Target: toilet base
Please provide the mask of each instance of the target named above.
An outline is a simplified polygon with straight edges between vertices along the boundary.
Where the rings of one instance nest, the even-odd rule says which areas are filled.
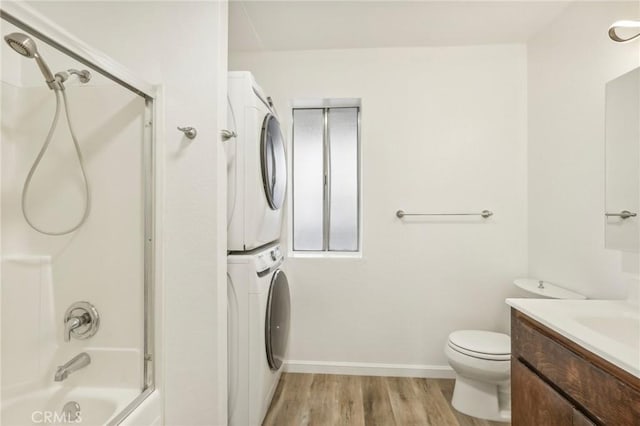
[[[452,404],[455,409],[470,416],[498,422],[509,422],[511,418],[510,389],[510,381],[499,384],[483,382],[463,377],[457,374],[452,401]]]

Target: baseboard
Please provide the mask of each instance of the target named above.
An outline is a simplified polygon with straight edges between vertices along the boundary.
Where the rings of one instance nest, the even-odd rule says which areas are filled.
[[[311,361],[295,360],[290,360],[285,362],[284,371],[294,373],[333,374],[367,376],[404,377],[433,378],[443,378],[450,379],[455,378],[455,374],[452,368],[447,365],[422,365],[400,364],[366,363],[342,362]]]

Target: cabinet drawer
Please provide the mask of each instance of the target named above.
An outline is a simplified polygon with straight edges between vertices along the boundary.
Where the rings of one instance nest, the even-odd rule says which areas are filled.
[[[579,408],[606,425],[640,425],[640,393],[638,389],[638,379],[630,375],[630,382],[636,386],[629,385],[598,366],[607,362],[583,349],[583,353],[569,348],[573,346],[567,340],[516,310],[512,310],[512,356],[528,366],[551,383]]]
[[[512,393],[512,426],[565,426],[573,424],[574,407],[565,399],[539,377],[518,360],[512,359],[512,388],[526,391]]]

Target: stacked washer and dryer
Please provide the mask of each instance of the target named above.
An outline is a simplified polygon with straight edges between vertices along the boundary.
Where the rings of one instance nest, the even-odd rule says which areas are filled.
[[[228,121],[237,134],[226,143],[228,182],[228,273],[228,424],[232,426],[253,426],[261,424],[268,409],[280,376],[288,342],[290,311],[290,294],[286,276],[280,268],[284,259],[279,243],[287,181],[287,169],[284,142],[277,116],[270,99],[266,97],[249,72],[229,72],[228,79],[229,106]]]

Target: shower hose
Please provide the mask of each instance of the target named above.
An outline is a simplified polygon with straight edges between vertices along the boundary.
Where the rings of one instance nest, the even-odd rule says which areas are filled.
[[[88,217],[91,203],[89,184],[85,171],[84,162],[78,140],[73,129],[72,122],[69,112],[68,101],[64,90],[54,90],[56,97],[56,108],[54,118],[47,136],[28,174],[23,187],[21,203],[22,211],[24,217],[29,226],[40,233],[51,236],[59,236],[68,234],[73,232],[82,226],[86,221]],[[35,225],[27,213],[26,202],[27,195],[33,176],[45,154],[51,142],[60,117],[61,103],[61,97],[63,104],[67,121],[79,163],[85,190],[85,195],[84,212],[77,224],[65,230],[59,231],[47,231]]]

